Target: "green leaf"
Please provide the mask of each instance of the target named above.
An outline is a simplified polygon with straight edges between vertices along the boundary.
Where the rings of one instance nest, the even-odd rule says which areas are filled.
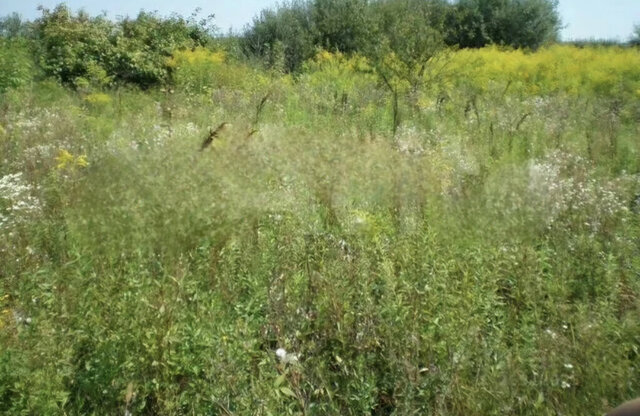
[[[276,388],[280,386],[285,380],[285,376],[286,375],[282,374],[281,375],[277,377],[274,383],[274,385]]]
[[[282,393],[290,397],[296,397],[295,393],[289,388],[287,387],[281,387],[280,390]]]

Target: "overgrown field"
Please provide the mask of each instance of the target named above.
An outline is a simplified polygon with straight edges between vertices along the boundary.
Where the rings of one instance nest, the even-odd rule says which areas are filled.
[[[640,53],[637,49],[552,47],[533,54],[486,49],[441,54],[430,62],[419,83],[378,79],[365,59],[322,52],[296,76],[267,72],[204,49],[176,53],[170,62],[174,85],[160,90],[67,88],[50,81],[13,82],[0,98],[0,413],[14,415],[598,415],[640,392]],[[203,139],[222,122],[230,123],[205,151],[199,152]],[[30,70],[16,62],[17,74]]]

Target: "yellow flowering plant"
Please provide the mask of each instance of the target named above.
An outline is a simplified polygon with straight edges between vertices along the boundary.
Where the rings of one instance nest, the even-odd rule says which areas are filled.
[[[581,48],[564,45],[556,45],[533,53],[520,50],[507,50],[494,47],[460,50],[453,55],[450,70],[454,75],[454,84],[459,87],[465,85],[484,92],[492,86],[506,88],[511,92],[532,95],[563,93],[574,95],[597,94],[602,96],[619,97],[628,96],[630,92],[636,91],[640,83],[640,53],[637,49],[616,47],[610,48],[593,47]]]
[[[56,159],[57,164],[56,168],[59,170],[74,170],[77,168],[86,168],[89,164],[87,157],[85,154],[75,156],[68,151],[64,149],[60,150]]]

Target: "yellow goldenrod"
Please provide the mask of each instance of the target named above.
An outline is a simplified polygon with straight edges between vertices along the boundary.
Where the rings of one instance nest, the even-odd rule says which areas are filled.
[[[74,158],[72,154],[66,150],[65,149],[61,149],[58,154],[56,158],[57,163],[57,168],[61,170],[66,168],[68,166],[73,163]]]
[[[205,65],[212,64],[220,64],[224,63],[226,59],[226,55],[224,51],[218,51],[214,52],[204,48],[197,48],[194,50],[178,50],[173,53],[172,56],[167,59],[167,65],[170,67],[175,68],[183,66]]]
[[[92,105],[97,106],[103,106],[110,103],[112,98],[108,95],[104,93],[94,93],[87,95],[84,99],[86,102]]]
[[[56,167],[60,170],[68,169],[83,168],[88,167],[89,163],[86,155],[79,155],[76,157],[68,151],[64,149],[60,150],[56,159],[58,163]]]
[[[593,93],[610,96],[618,96],[635,90],[640,82],[640,53],[633,49],[615,48],[580,48],[562,45],[557,45],[531,53],[520,50],[504,50],[494,47],[473,50],[467,49],[455,53],[449,66],[453,73],[461,75],[456,78],[458,84],[465,84],[481,91],[485,90],[492,84],[502,85],[509,84],[511,91],[532,94],[566,93],[572,95]]]
[[[82,168],[87,167],[89,164],[87,160],[87,156],[85,155],[80,155],[76,157],[75,162],[76,166]]]

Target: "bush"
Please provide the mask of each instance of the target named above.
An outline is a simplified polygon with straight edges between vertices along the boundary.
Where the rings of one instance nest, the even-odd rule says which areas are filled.
[[[168,81],[170,68],[165,64],[172,51],[202,46],[210,42],[210,34],[204,23],[198,24],[180,17],[163,18],[151,13],[141,12],[136,19],[125,19],[115,23],[108,20],[103,16],[91,17],[82,11],[75,15],[64,5],[59,5],[52,11],[42,8],[42,15],[36,22],[36,35],[38,39],[40,63],[47,74],[54,76],[64,83],[82,87],[87,81],[101,87],[113,81],[132,83],[144,88]]]
[[[14,39],[6,39],[0,37],[0,93],[9,88],[15,88],[29,83],[33,78],[35,70],[29,49],[28,43],[26,40],[18,38]]]

